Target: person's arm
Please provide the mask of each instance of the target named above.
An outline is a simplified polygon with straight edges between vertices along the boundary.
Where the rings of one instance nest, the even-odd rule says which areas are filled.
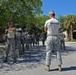
[[[48,29],[47,28],[47,22],[45,22],[44,29],[44,30],[46,33]]]
[[[47,32],[47,27],[44,27],[44,31]]]
[[[8,29],[5,29],[5,35],[8,31]]]
[[[61,33],[60,28],[60,23],[59,21],[58,29],[58,33]]]

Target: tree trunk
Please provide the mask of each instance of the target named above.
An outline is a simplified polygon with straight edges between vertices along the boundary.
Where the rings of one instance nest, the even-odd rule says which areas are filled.
[[[70,29],[70,39],[72,42],[73,38],[73,28],[71,24]]]
[[[66,37],[69,42],[69,30],[67,30],[67,37]]]

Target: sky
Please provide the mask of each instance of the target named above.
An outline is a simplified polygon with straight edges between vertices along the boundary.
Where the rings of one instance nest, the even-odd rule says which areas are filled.
[[[56,17],[59,17],[61,15],[65,16],[71,14],[72,14],[76,15],[76,0],[42,0],[43,4],[42,7],[43,15],[48,15],[49,11],[54,10],[55,14],[56,12]]]

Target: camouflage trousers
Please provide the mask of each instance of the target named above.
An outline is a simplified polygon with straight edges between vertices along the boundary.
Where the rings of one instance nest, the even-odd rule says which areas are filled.
[[[7,39],[6,46],[5,45],[6,51],[6,58],[8,58],[8,55],[11,49],[13,55],[11,56],[14,58],[17,56],[15,48],[15,39],[11,38],[12,39]]]
[[[56,53],[56,54],[58,65],[61,65],[62,63],[61,53],[60,48],[60,41],[58,36],[47,36],[46,45],[46,65],[51,65],[51,57],[53,49]]]
[[[20,38],[16,38],[15,45],[16,45],[16,49],[18,54],[17,53],[18,56],[21,55],[22,51],[21,46],[21,39]]]

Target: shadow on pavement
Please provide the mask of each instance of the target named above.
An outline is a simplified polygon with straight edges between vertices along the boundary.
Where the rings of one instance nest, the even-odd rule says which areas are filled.
[[[32,63],[30,62],[35,63],[36,63],[40,62],[45,59],[45,47],[41,46],[38,46],[38,47],[31,49],[28,51],[27,50],[23,56],[22,55],[23,60],[21,62],[21,60],[17,62],[20,63],[26,63],[24,62],[28,63]]]
[[[74,70],[72,71],[76,70],[76,66],[70,66],[72,67],[68,67],[62,68],[62,71],[61,72],[67,71],[71,71]],[[58,68],[54,69],[51,69],[50,72],[53,71],[58,71]]]
[[[67,46],[66,45],[66,49],[68,52],[70,51],[74,52],[72,51],[76,51],[76,48],[75,47]]]
[[[14,65],[10,60],[6,63],[2,63],[2,67],[0,67],[0,70],[5,71],[16,71],[30,69],[35,68],[39,66],[40,65],[44,65],[43,60],[44,62],[45,56],[45,47],[41,46],[37,46],[37,47],[32,48],[29,50],[24,52],[26,53],[20,57]],[[1,49],[3,49],[2,47]]]
[[[76,66],[70,66],[72,67],[67,67],[62,69],[62,71],[69,71],[76,70]]]
[[[20,70],[30,69],[38,67],[40,65],[44,65],[45,58],[45,54],[46,50],[45,51],[45,46],[39,46],[35,47],[30,49],[31,50],[25,51],[25,54],[21,56],[17,62],[18,63],[13,64],[9,63],[10,64],[6,63],[5,65],[3,62],[3,66],[2,69],[5,71]],[[70,53],[75,52],[76,52],[76,49],[72,47],[66,46],[66,50],[61,50],[63,56],[64,56]],[[74,66],[69,67],[63,68],[63,72],[64,71],[76,70],[76,67]],[[53,69],[50,71],[55,71],[59,69],[57,69]],[[54,57],[56,56],[52,56],[52,60]],[[3,49],[3,48],[2,47],[2,49]]]
[[[62,53],[66,53],[70,54],[76,52],[76,48],[74,47],[68,46],[67,45],[65,50],[62,50]]]

